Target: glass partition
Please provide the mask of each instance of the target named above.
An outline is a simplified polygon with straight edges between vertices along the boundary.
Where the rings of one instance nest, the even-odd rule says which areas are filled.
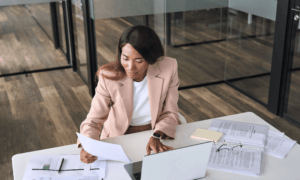
[[[166,56],[176,58],[179,66],[178,71],[181,84],[181,87],[224,80],[226,45],[226,34],[227,26],[226,22],[227,14],[228,0],[205,0],[201,1],[195,0],[188,1],[172,0],[155,0],[151,1],[131,0],[114,0],[110,1],[98,0],[94,0],[94,13],[96,37],[98,67],[102,65],[115,60],[117,44],[121,34],[128,26],[139,25],[146,25],[153,29],[159,36],[163,45]]]
[[[23,73],[29,71],[60,67],[68,65],[65,57],[58,48],[56,50],[53,42],[53,32],[51,20],[50,6],[49,3],[36,3],[36,4],[1,6],[0,9],[0,29],[1,33],[0,44],[0,75],[7,75],[15,73]],[[3,0],[0,5],[4,2]]]
[[[72,0],[72,8],[73,28],[74,32],[75,50],[76,61],[77,67],[77,71],[78,73],[87,84],[88,82],[88,75],[87,66],[86,51],[85,36],[84,27],[83,14],[81,0]]]
[[[300,33],[299,35],[300,31],[300,20],[298,23],[297,31],[296,29],[295,45],[294,53],[293,62],[293,69],[298,68],[300,68]]]
[[[53,36],[53,32],[51,19],[50,4],[51,3],[37,3],[35,4],[29,4],[25,5],[28,9],[29,11],[33,16],[37,22],[46,33],[52,41],[54,40]]]
[[[227,24],[228,28],[227,31],[226,54],[226,71],[225,78],[232,86],[245,93],[262,103],[266,105],[268,101],[272,56],[274,39],[276,13],[277,5],[277,1],[273,0],[263,1],[254,1],[256,2],[241,0],[231,0],[229,6],[228,11]]]
[[[300,106],[300,73],[299,69],[300,65],[300,55],[299,51],[300,43],[299,38],[300,40],[300,34],[299,27],[294,27],[300,22],[298,19],[298,23],[295,19],[294,21],[294,25],[292,29],[291,44],[291,51],[289,54],[289,67],[287,73],[288,74],[286,90],[285,95],[284,109],[283,113],[285,117],[291,120],[291,119],[299,125],[300,125],[300,110],[299,112]],[[299,15],[299,13],[295,11],[295,15]]]

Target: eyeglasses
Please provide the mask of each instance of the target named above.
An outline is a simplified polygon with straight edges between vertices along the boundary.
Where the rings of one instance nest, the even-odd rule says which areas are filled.
[[[218,152],[218,156],[225,157],[223,156],[227,156],[228,153],[229,155],[232,154],[236,155],[239,154],[239,150],[238,152],[237,149],[238,146],[238,149],[241,149],[243,145],[240,144],[235,146],[231,148],[220,148],[223,146],[228,144],[222,144],[216,151],[217,154]],[[236,149],[234,149],[235,147]]]

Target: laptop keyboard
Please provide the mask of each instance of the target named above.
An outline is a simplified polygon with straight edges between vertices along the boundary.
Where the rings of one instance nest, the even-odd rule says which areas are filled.
[[[138,173],[133,174],[133,176],[134,176],[136,180],[140,180],[141,178],[141,172]]]

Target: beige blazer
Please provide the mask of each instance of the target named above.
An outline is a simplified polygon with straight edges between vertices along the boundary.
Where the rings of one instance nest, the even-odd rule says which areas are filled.
[[[81,124],[80,129],[80,133],[93,139],[99,140],[99,135],[101,135],[100,139],[124,135],[128,128],[133,114],[133,80],[126,75],[123,79],[116,81],[103,78],[101,74],[105,72],[100,72],[98,84],[96,88],[96,93],[92,100],[91,107],[86,119]],[[162,56],[155,64],[148,66],[147,73],[147,82],[149,99],[151,114],[151,126],[154,131],[159,130],[166,134],[168,138],[175,138],[175,129],[178,124],[179,119],[178,110],[178,90],[179,84],[177,64],[176,59]],[[101,134],[101,129],[103,124],[103,129]],[[79,139],[76,144],[80,144]]]

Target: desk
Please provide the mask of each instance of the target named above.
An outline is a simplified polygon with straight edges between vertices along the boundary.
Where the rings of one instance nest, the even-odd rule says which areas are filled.
[[[256,177],[212,169],[207,169],[205,180],[212,179],[217,180],[221,179],[240,180],[254,180],[262,179],[267,180],[280,180],[284,179],[293,180],[300,180],[300,147],[298,143],[296,144],[284,159],[280,159],[266,155],[263,156],[262,165],[262,172],[260,176]],[[146,148],[145,148],[152,131],[148,131],[111,138],[106,139],[101,141],[103,141],[122,145],[125,152],[133,162],[141,161],[144,155],[146,155]],[[28,161],[32,155],[45,154],[79,154],[80,150],[76,148],[76,144],[54,148],[13,155],[12,159],[14,180],[22,180],[26,167]],[[179,125],[176,130],[175,140],[163,140],[164,144],[177,148],[190,145],[196,144],[200,142],[200,140],[189,138],[190,134],[197,128],[201,128],[208,129],[212,120],[212,119]],[[252,112],[248,112],[229,116],[220,117],[219,119],[229,120],[266,125],[269,125],[269,130],[279,131]],[[130,179],[123,167],[125,163],[108,161],[106,175],[106,180],[117,180],[121,179],[123,180]],[[288,138],[285,134],[284,137]]]

